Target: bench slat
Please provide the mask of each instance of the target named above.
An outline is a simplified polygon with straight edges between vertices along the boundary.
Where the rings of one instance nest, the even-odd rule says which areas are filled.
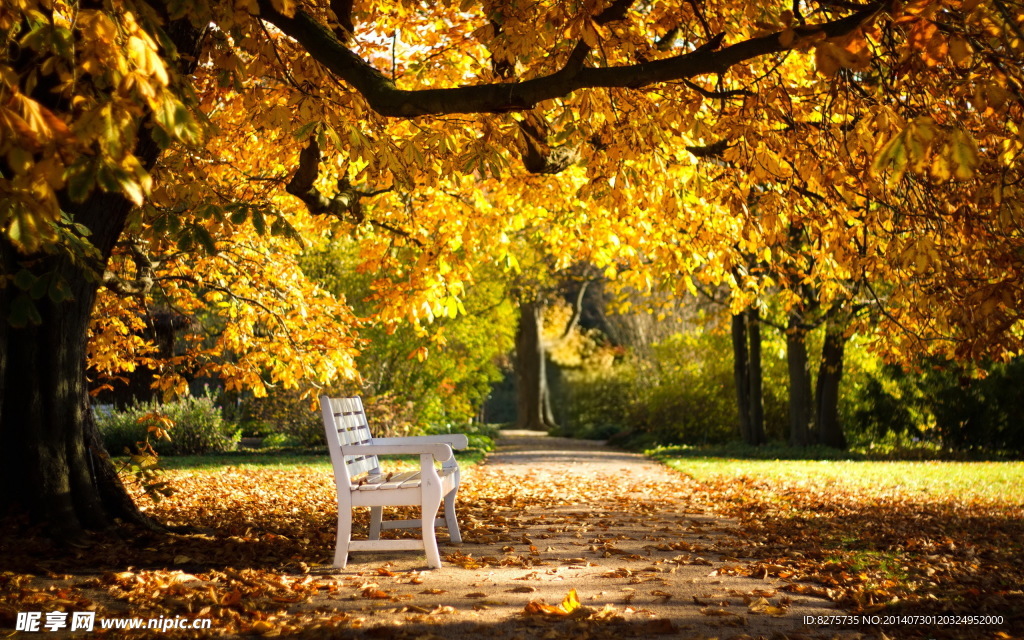
[[[361,491],[384,490],[408,487],[418,487],[421,483],[421,475],[419,471],[390,474],[390,479],[388,474],[373,474],[361,479],[353,485],[353,488]]]

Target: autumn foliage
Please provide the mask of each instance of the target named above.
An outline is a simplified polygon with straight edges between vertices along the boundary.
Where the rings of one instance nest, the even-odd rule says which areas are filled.
[[[477,264],[497,263],[516,270],[516,239],[530,235],[557,254],[591,262],[634,287],[670,282],[681,292],[721,283],[734,287],[734,308],[742,308],[781,288],[789,306],[843,309],[869,304],[851,329],[879,336],[879,347],[895,359],[926,349],[955,356],[1010,356],[1019,349],[1018,202],[1021,25],[1012,5],[990,2],[925,2],[870,6],[854,12],[832,6],[654,5],[641,11],[627,2],[586,3],[578,8],[513,3],[483,12],[392,5],[372,12],[356,4],[346,14],[291,2],[119,4],[121,11],[32,3],[7,8],[1,20],[9,41],[39,59],[31,73],[3,66],[3,230],[19,251],[66,251],[89,263],[91,232],[59,213],[60,197],[80,201],[99,191],[123,194],[139,207],[121,232],[119,248],[98,275],[107,286],[94,313],[90,357],[96,371],[110,378],[141,365],[157,371],[160,390],[180,394],[186,378],[220,376],[229,388],[287,387],[353,376],[357,340],[349,307],[304,278],[295,260],[305,247],[340,233],[358,237],[365,268],[375,273],[378,320],[424,322],[456,313]],[[156,306],[217,325],[216,339],[190,334],[181,353],[163,354],[140,335]],[[60,276],[18,271],[9,315],[16,324],[35,323],[34,298],[68,296]],[[214,24],[191,74],[178,73],[162,30],[186,15],[194,25]],[[155,167],[140,161],[133,142],[143,134],[165,149]],[[344,46],[359,62],[346,62],[330,46]],[[40,86],[67,103],[54,104],[38,96]],[[454,88],[471,77],[482,89]]]

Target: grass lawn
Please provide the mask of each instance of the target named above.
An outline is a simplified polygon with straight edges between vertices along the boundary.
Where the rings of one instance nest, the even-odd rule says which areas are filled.
[[[1024,608],[1024,479],[1024,462],[894,461],[779,459],[752,459],[689,448],[662,448],[648,453],[700,485],[717,510],[739,521],[738,534],[754,561],[738,570],[748,575],[783,578],[794,581],[793,591],[826,595],[851,612],[955,613],[1000,615],[1019,622]]]
[[[698,480],[757,479],[779,483],[785,486],[808,486],[829,487],[856,492],[882,495],[899,494],[912,499],[946,501],[966,503],[987,502],[1024,506],[1024,462],[958,462],[936,461],[917,462],[893,461],[817,460],[753,460],[713,457],[674,457],[667,451],[656,456],[672,468],[683,472]]]

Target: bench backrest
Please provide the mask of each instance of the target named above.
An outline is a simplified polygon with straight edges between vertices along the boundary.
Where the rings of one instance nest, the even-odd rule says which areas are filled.
[[[349,397],[331,398],[327,396],[320,396],[321,406],[328,444],[333,466],[340,485],[342,481],[342,474],[348,477],[343,478],[347,482],[363,472],[376,472],[379,468],[378,456],[345,455],[345,447],[350,445],[369,444],[372,438],[360,397]]]

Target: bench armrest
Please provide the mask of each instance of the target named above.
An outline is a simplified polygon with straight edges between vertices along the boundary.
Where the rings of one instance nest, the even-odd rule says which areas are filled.
[[[443,462],[449,460],[453,457],[452,448],[446,443],[431,443],[427,442],[411,443],[406,442],[400,443],[379,443],[379,441],[388,439],[375,439],[372,444],[354,445],[348,445],[342,446],[342,454],[346,456],[353,456],[360,455],[364,456],[387,455],[419,455],[428,454],[433,456],[436,461]],[[395,440],[408,440],[403,438]]]
[[[468,447],[468,437],[464,434],[436,434],[438,435],[374,438],[372,439],[373,445],[381,444],[396,445],[447,444],[451,449],[464,449]]]

